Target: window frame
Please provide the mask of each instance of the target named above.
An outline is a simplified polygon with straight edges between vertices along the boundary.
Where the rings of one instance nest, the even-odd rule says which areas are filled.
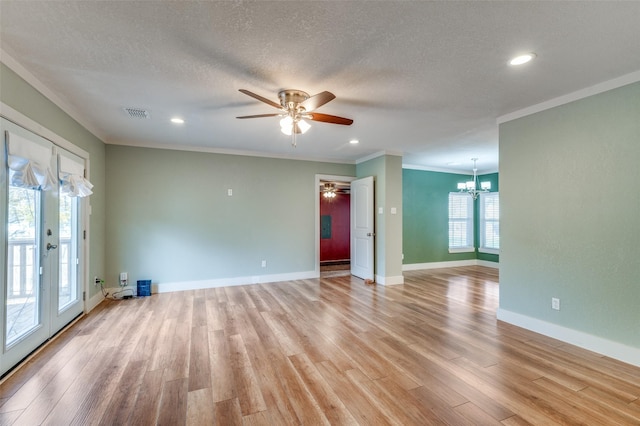
[[[469,193],[463,192],[450,192],[448,198],[448,253],[466,253],[475,252],[474,231],[474,224],[475,220],[474,213],[474,202],[473,198]],[[467,228],[466,233],[466,245],[452,245],[452,223],[465,223]],[[458,217],[452,218],[452,199],[466,199],[466,217]]]
[[[478,252],[492,254],[500,254],[500,235],[499,226],[500,220],[499,197],[499,192],[490,192],[488,193],[481,193],[479,200],[479,226],[480,230],[479,237],[479,243]],[[498,247],[487,247],[486,229],[488,223],[498,223]],[[497,199],[497,218],[486,219],[486,205],[487,199]]]

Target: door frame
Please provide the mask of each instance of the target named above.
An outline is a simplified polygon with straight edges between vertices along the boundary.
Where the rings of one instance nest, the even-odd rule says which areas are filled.
[[[84,161],[86,173],[90,177],[89,170],[90,165],[88,152],[80,148],[7,105],[0,101],[0,116],[9,122],[50,142],[56,147],[61,148],[79,157]],[[78,265],[78,284],[81,300],[81,312],[86,313],[93,307],[89,305],[90,301],[86,296],[89,291],[89,257],[90,253],[89,246],[88,230],[90,225],[90,206],[88,198],[81,198],[79,202],[79,232],[86,237],[79,239],[78,256],[82,259]],[[49,305],[47,309],[47,321],[49,325],[47,333],[47,339],[56,334],[51,326],[53,301],[49,300]],[[4,249],[0,251],[2,263],[6,263],[6,253]],[[6,185],[6,181],[0,178],[0,184]],[[3,266],[0,270],[3,276],[6,272]],[[3,221],[7,221],[3,213],[0,217]],[[4,345],[4,335],[0,340]],[[0,314],[5,315],[3,307]],[[3,364],[2,371],[7,367]],[[3,328],[0,332],[5,333]],[[1,353],[4,348],[0,348]],[[4,286],[1,290],[5,291]]]
[[[315,237],[315,277],[320,277],[320,201],[319,192],[320,184],[322,180],[345,182],[349,183],[357,179],[355,176],[329,175],[321,174],[316,174],[315,177],[314,193],[315,205],[315,223],[314,227]]]
[[[0,117],[4,118],[9,121],[43,138],[48,140],[56,146],[62,148],[84,160],[87,178],[91,177],[91,168],[89,152],[77,146],[18,111],[3,102],[0,102]],[[83,295],[89,295],[89,281],[90,231],[89,233],[90,225],[91,207],[89,197],[85,197],[80,200],[80,206],[81,213],[79,218],[84,237],[80,241],[80,246],[78,250],[82,260],[79,266],[79,279],[82,281],[81,286],[81,291]],[[89,305],[89,299],[84,296],[83,305],[84,314],[89,311],[94,307]]]

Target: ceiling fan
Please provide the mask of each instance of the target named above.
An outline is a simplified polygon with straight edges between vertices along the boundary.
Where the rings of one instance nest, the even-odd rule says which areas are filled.
[[[315,112],[316,109],[336,98],[335,95],[327,91],[311,96],[304,91],[289,89],[278,92],[279,104],[245,89],[239,89],[240,92],[252,97],[281,111],[277,113],[242,116],[236,117],[240,119],[270,117],[283,117],[280,121],[281,131],[286,134],[292,136],[292,145],[296,146],[295,135],[305,133],[311,126],[305,120],[309,120],[334,124],[351,125],[354,120],[346,118],[325,114]]]

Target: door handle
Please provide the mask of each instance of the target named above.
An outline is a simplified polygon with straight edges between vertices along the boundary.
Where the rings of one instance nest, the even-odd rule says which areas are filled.
[[[55,249],[59,246],[55,245],[51,244],[52,243],[47,243],[46,249],[48,250],[48,251],[52,249]]]
[[[366,236],[372,237],[370,236],[375,236],[375,233],[370,232],[366,234],[368,235]]]

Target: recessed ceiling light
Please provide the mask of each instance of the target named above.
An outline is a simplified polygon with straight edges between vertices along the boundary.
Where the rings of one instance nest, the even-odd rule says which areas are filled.
[[[521,65],[526,63],[530,61],[536,57],[536,53],[528,53],[526,54],[520,55],[515,57],[510,60],[509,64],[513,66]]]
[[[184,120],[180,118],[176,117],[172,118],[171,117],[171,122],[175,124],[184,124]]]
[[[359,142],[359,140],[355,139],[353,139],[348,142],[351,144],[358,144]]]

